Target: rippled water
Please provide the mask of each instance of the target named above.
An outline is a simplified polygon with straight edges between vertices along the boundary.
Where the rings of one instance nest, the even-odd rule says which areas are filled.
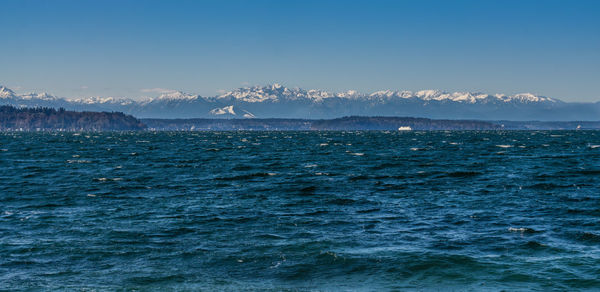
[[[458,132],[156,132],[120,133],[0,133],[0,289],[116,288],[238,290],[247,289],[352,290],[407,289],[510,290],[521,289],[600,290],[600,131],[570,131]]]

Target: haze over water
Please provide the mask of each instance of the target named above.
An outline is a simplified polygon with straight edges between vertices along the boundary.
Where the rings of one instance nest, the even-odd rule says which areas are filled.
[[[367,131],[363,132],[206,132],[0,133],[0,290],[82,288],[103,290],[164,288],[222,290],[265,289],[333,290],[342,289],[377,289],[568,290],[592,290],[600,288],[600,194],[600,133],[593,131],[466,131],[396,132]]]

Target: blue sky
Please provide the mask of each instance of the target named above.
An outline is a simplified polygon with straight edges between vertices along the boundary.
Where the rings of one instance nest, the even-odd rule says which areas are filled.
[[[600,1],[492,1],[223,1],[84,1],[33,1],[1,0],[0,33],[4,41],[0,47],[0,84],[22,91],[45,91],[65,97],[101,96],[136,97],[158,95],[161,89],[174,89],[205,95],[214,95],[221,91],[249,85],[262,85],[278,82],[290,87],[315,88],[337,91],[352,89],[368,92],[380,89],[470,91],[507,94],[530,92],[570,101],[600,101]]]

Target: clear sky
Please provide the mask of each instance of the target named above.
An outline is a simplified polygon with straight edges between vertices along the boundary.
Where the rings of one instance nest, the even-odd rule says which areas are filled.
[[[570,101],[600,101],[600,1],[507,0],[489,1],[376,1],[282,1],[150,1],[102,0],[44,1],[0,0],[0,83],[21,92],[45,91],[64,97],[105,96],[129,97],[156,96],[163,89],[175,89],[203,95],[215,95],[221,91],[249,85],[263,85],[277,82],[290,87],[314,88],[338,91],[353,89],[363,92],[385,89],[417,90],[476,91],[507,94],[530,92]]]

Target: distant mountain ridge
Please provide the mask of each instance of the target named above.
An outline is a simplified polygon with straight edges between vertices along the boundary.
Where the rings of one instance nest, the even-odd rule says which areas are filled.
[[[175,91],[163,94],[157,97],[139,101],[128,99],[104,97],[69,99],[61,98],[45,93],[35,93],[19,95],[4,86],[0,86],[0,104],[22,107],[62,107],[70,110],[117,111],[143,118],[290,118],[313,119],[328,119],[354,115],[369,116],[409,116],[440,119],[526,120],[600,120],[600,103],[569,103],[556,99],[527,93],[511,95],[470,92],[447,92],[436,90],[409,91],[385,90],[365,94],[352,90],[336,93],[315,89],[309,90],[285,87],[279,84],[239,88],[216,96],[208,97]]]

